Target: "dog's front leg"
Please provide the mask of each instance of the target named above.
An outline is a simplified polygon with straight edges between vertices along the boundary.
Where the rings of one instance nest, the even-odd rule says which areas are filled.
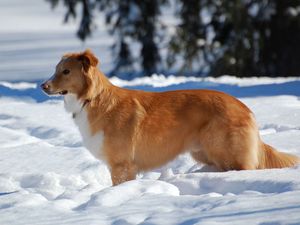
[[[123,161],[125,162],[115,163],[112,165],[111,166],[111,176],[112,182],[114,186],[130,180],[134,180],[136,177],[137,171],[137,167],[132,163],[127,161]]]
[[[134,157],[134,149],[131,144],[130,136],[125,138],[116,134],[114,131],[113,135],[108,135],[104,143],[104,150],[106,161],[110,169],[112,182],[114,186],[122,183],[127,181],[134,180],[138,171],[138,167],[135,162]]]

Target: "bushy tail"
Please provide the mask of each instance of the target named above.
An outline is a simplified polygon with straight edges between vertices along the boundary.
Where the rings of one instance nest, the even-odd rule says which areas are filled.
[[[264,143],[262,143],[262,148],[260,153],[259,164],[259,169],[276,168],[292,167],[300,163],[300,159],[296,156],[286,153],[280,152],[276,150],[272,147]]]

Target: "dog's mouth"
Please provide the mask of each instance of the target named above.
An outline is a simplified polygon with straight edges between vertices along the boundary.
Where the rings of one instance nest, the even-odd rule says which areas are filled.
[[[68,94],[68,91],[66,90],[64,90],[57,93],[60,95],[64,95]]]
[[[48,90],[44,90],[45,93],[50,96],[53,95],[63,95],[61,96],[68,94],[68,91],[67,90],[63,90],[58,92],[52,92]]]

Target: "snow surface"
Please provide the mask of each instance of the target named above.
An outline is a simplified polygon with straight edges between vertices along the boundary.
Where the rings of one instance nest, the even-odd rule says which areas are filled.
[[[93,38],[84,43],[77,40],[74,34],[78,21],[62,26],[64,9],[60,6],[53,12],[45,1],[27,0],[0,0],[0,7],[0,225],[57,225],[74,224],[87,225],[172,224],[188,225],[195,224],[213,225],[222,224],[259,224],[263,225],[300,224],[300,166],[293,168],[266,170],[217,172],[214,168],[196,164],[189,155],[182,155],[164,167],[138,175],[137,179],[111,188],[110,174],[105,164],[95,159],[82,145],[81,138],[69,115],[65,112],[61,98],[49,98],[41,92],[38,87],[42,80],[50,77],[59,58],[65,52],[82,50],[89,46],[100,57],[101,67],[105,72],[110,71],[113,61],[109,52],[112,40],[106,32],[101,17],[97,20],[99,24]],[[118,85],[135,89],[154,91],[206,88],[224,91],[237,97],[244,102],[255,112],[260,128],[260,132],[264,141],[283,151],[300,156],[300,78],[250,78],[242,79],[225,76],[218,78],[203,78],[154,75],[151,77],[139,78],[129,81],[114,77],[110,80]],[[165,18],[171,23],[173,19]]]
[[[83,147],[79,133],[72,121],[70,115],[65,112],[62,99],[43,99],[37,95],[44,96],[39,89],[34,89],[34,83],[27,83],[28,90],[35,90],[36,100],[23,88],[27,86],[18,83],[0,82],[0,88],[2,84],[12,92],[1,93],[0,104],[0,225],[21,224],[146,224],[179,224],[183,225],[196,224],[300,224],[300,166],[293,168],[250,171],[240,171],[218,172],[213,168],[197,164],[189,155],[182,155],[177,159],[162,168],[139,175],[137,180],[128,182],[111,188],[110,174],[105,164],[97,160]],[[263,140],[281,150],[300,156],[300,92],[292,88],[294,95],[275,95],[276,84],[270,84],[273,88],[272,96],[259,96],[264,92],[264,85],[256,84],[259,79],[253,78],[246,86],[235,86],[241,96],[246,88],[253,87],[255,91],[252,97],[241,98],[256,114]],[[190,81],[190,78],[154,77],[151,83],[151,78],[147,78],[149,83],[145,81],[144,86],[134,86],[134,82],[112,79],[112,81],[125,84],[133,88],[157,90],[179,89],[188,85],[194,87],[222,88],[223,83],[213,82]],[[293,82],[281,80],[282,84],[293,86]],[[17,93],[14,98],[4,93]],[[160,81],[161,89],[155,88]]]

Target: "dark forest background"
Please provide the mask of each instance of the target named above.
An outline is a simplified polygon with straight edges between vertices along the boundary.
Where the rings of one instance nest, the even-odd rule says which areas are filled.
[[[228,74],[240,77],[255,76],[300,76],[300,0],[233,0],[227,1],[213,0],[88,0],[47,0],[54,9],[62,1],[66,9],[63,21],[68,22],[70,18],[79,18],[80,22],[77,35],[82,41],[90,37],[95,29],[95,13],[104,13],[108,31],[114,40],[112,51],[115,61],[112,73],[135,72],[141,75],[149,75],[162,72],[169,73],[218,76]],[[173,8],[172,15],[178,22],[171,30],[164,21],[164,13],[169,12],[168,8]],[[133,57],[132,51],[139,51],[139,57]],[[140,65],[137,72],[132,63],[136,63]],[[137,44],[141,47],[138,50],[132,46]]]

